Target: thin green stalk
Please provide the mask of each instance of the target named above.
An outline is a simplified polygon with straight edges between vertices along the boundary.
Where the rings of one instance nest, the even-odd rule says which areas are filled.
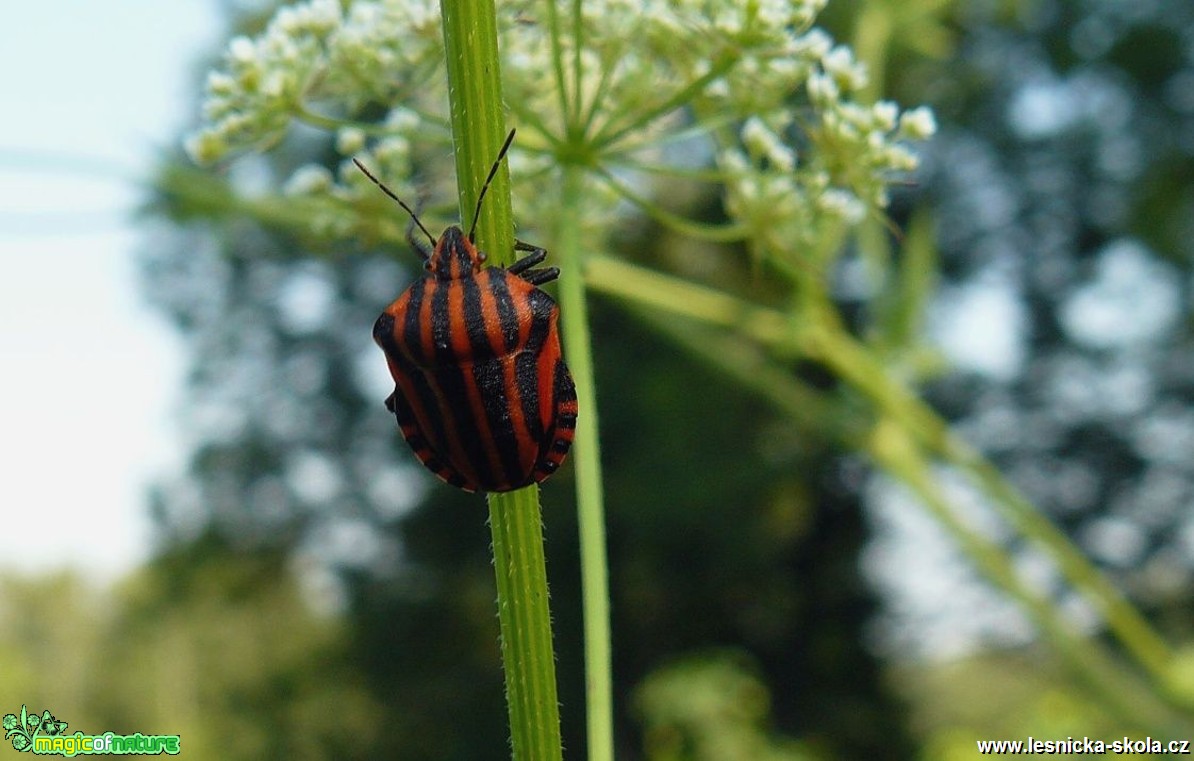
[[[442,5],[449,86],[450,118],[457,174],[458,194],[463,224],[467,230],[474,220],[463,215],[471,215],[485,179],[506,135],[497,43],[495,9],[492,0],[446,0]],[[504,163],[494,177],[488,191],[482,215],[476,226],[476,243],[491,256],[492,264],[508,265],[514,262],[513,220],[508,170]]]
[[[604,256],[593,256],[586,261],[585,274],[587,285],[592,289],[639,304],[695,319],[705,323],[733,329],[765,345],[782,349],[786,343],[794,341],[790,318],[776,310],[764,308],[714,289],[698,285],[630,263]],[[788,346],[793,351],[800,347]]]
[[[559,291],[561,303],[561,320],[568,361],[576,388],[580,413],[573,447],[577,486],[579,535],[585,638],[588,756],[589,761],[613,761],[613,734],[610,612],[603,488],[600,457],[597,405],[583,271],[579,214],[583,198],[583,169],[567,165],[563,175],[559,223],[555,238],[556,256],[561,268]]]
[[[816,390],[799,380],[789,369],[775,362],[772,355],[755,343],[741,340],[739,335],[720,329],[695,327],[655,310],[634,306],[633,311],[655,330],[699,360],[720,371],[735,382],[767,399],[791,419],[798,428],[825,436],[851,449],[860,449],[869,428],[868,421],[843,409],[828,393]]]
[[[559,106],[561,117],[567,121],[572,113],[571,100],[569,96],[567,79],[565,74],[561,23],[557,3],[552,0],[546,3],[549,34],[552,51],[552,58],[556,83],[556,91],[559,98]]]
[[[302,103],[294,105],[293,111],[295,119],[308,125],[314,127],[334,133],[341,129],[348,128],[356,129],[369,136],[382,137],[392,133],[392,128],[387,125],[374,122],[346,119],[324,115],[312,110]],[[439,121],[433,115],[418,111],[420,117],[430,122]]]
[[[637,205],[653,218],[667,226],[698,239],[717,242],[736,242],[749,238],[750,230],[744,224],[708,224],[688,219],[680,215],[670,212],[641,195],[636,193],[627,185],[619,181],[610,173],[601,168],[597,168],[600,177],[616,192]]]
[[[894,15],[900,11],[895,7],[874,3],[867,3],[861,8],[857,18],[852,46],[859,60],[866,63],[869,79],[864,91],[868,100],[877,100],[886,84],[886,68],[894,27]]]
[[[1070,543],[1068,539],[1016,491],[986,459],[957,439],[935,412],[887,374],[881,365],[841,326],[828,304],[813,304],[801,320],[793,320],[779,311],[756,306],[718,291],[630,265],[605,259],[589,261],[587,276],[589,286],[621,297],[710,323],[729,327],[782,351],[797,352],[825,363],[873,404],[879,414],[897,422],[934,455],[969,476],[1002,515],[1021,534],[1047,550],[1067,580],[1100,610],[1111,632],[1163,691],[1169,683],[1166,676],[1173,657],[1167,644],[1116,588]],[[1167,691],[1167,697],[1176,705],[1181,705],[1180,698]]]
[[[1050,548],[1063,573],[1079,589],[1086,591],[1087,599],[1097,606],[1108,626],[1161,687],[1168,686],[1174,656],[1169,646],[1130,602],[1086,558],[1065,536],[1062,532],[1018,492],[990,462],[951,433],[946,439],[943,454],[947,459],[964,467],[979,487],[1025,535],[1032,536]],[[1170,692],[1170,697],[1189,708],[1189,699]]]
[[[583,136],[588,135],[598,114],[602,108],[607,91],[612,78],[614,64],[610,56],[602,59],[602,68],[598,83],[594,89],[590,101],[584,110],[584,114],[577,127],[577,134]]]
[[[940,489],[928,458],[907,430],[889,418],[872,423],[844,414],[829,398],[803,385],[759,350],[724,331],[683,329],[654,311],[640,310],[648,323],[694,355],[773,403],[800,428],[829,436],[850,449],[866,452],[877,465],[913,492],[986,576],[1019,603],[1081,681],[1097,693],[1103,701],[1136,727],[1177,737],[1189,730],[1135,679],[1128,675],[1097,640],[1078,635],[1057,616],[1053,603],[1032,590],[1022,579],[1001,547],[973,529],[959,516]]]
[[[823,345],[829,353],[824,359],[842,373],[851,375],[873,400],[886,407],[889,413],[901,414],[908,430],[915,433],[935,454],[966,473],[1004,517],[1024,535],[1046,546],[1066,578],[1094,604],[1112,630],[1134,658],[1163,688],[1168,686],[1173,654],[1166,643],[1119,591],[1102,575],[1059,529],[1033,506],[982,456],[955,436],[934,411],[900,385],[889,382],[871,356],[840,329],[831,331],[849,340],[830,340]],[[853,47],[871,73],[866,92],[874,98],[882,88],[895,27],[895,7],[885,4],[867,4],[857,21]],[[813,306],[837,326],[827,302]],[[1189,701],[1169,691],[1170,699],[1189,708]]]
[[[716,169],[658,164],[620,158],[610,155],[603,163],[603,168],[610,169],[618,169],[713,184],[720,184],[726,182],[726,173]]]
[[[594,150],[600,151],[615,143],[626,135],[644,128],[659,118],[687,104],[711,82],[723,75],[732,68],[737,59],[733,54],[725,53],[712,62],[709,71],[689,83],[658,105],[643,113],[634,115],[633,120],[619,127],[603,130],[593,141]]]
[[[562,758],[555,670],[538,489],[534,487],[488,497],[498,597],[498,607],[513,757],[519,760],[549,761]],[[485,178],[505,136],[495,7],[492,0],[443,0],[442,7],[449,85],[450,110],[462,220],[467,228],[474,221],[463,216],[472,213]],[[504,165],[492,181],[476,230],[476,241],[496,265],[513,263],[513,224],[508,173]]]
[[[585,45],[583,15],[583,0],[572,0],[571,6],[572,34],[573,47],[572,52],[572,110],[568,115],[570,134],[581,122],[581,114],[584,109],[583,96],[583,76],[582,53]]]
[[[892,381],[874,358],[843,329],[836,327],[829,306],[823,305],[813,323],[820,326],[812,340],[807,342],[813,356],[825,362],[841,376],[873,401],[886,414],[897,420],[935,454],[967,474],[986,495],[1001,515],[1023,535],[1045,547],[1057,563],[1062,574],[1096,606],[1111,630],[1140,665],[1161,685],[1166,685],[1172,655],[1168,646],[1143,617],[1122,595],[1056,527],[1030,503],[979,453],[959,440],[935,412],[900,384]]]
[[[1015,599],[1078,677],[1121,716],[1140,728],[1163,733],[1183,733],[1189,730],[1157,700],[1157,695],[1141,688],[1138,682],[1123,672],[1097,640],[1076,635],[1058,614],[1054,603],[1031,589],[1023,582],[1004,549],[969,528],[957,514],[941,490],[927,458],[912,433],[899,423],[889,418],[879,421],[863,447],[877,464],[913,491],[941,526],[949,532],[982,573]]]

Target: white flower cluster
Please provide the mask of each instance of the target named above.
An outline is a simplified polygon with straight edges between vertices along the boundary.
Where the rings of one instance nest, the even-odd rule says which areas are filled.
[[[310,84],[322,71],[327,39],[341,23],[339,4],[334,0],[315,0],[309,4],[280,10],[264,34],[255,40],[240,36],[232,40],[225,57],[225,71],[210,72],[206,84],[207,96],[203,112],[209,126],[187,140],[186,150],[200,164],[215,161],[234,148],[265,146],[279,138],[289,125]]]
[[[443,47],[437,2],[410,0],[398,2],[354,2],[345,14],[338,0],[315,0],[280,9],[263,34],[255,39],[237,37],[229,44],[223,71],[212,72],[207,80],[204,116],[208,125],[188,139],[185,148],[196,163],[212,163],[237,150],[265,148],[280,139],[296,119],[325,127],[334,126],[339,118],[346,124],[364,104],[396,102],[417,94],[425,87],[442,92],[443,82],[430,86],[425,79],[442,77]],[[321,114],[312,108],[313,103],[327,107],[331,114]]]
[[[505,95],[524,150],[511,155],[512,162],[535,163],[540,175],[557,161],[578,160],[597,166],[613,158],[624,167],[665,156],[662,147],[679,126],[714,136],[730,214],[754,230],[768,230],[794,245],[808,244],[818,233],[818,222],[854,224],[871,208],[884,206],[891,174],[911,170],[917,163],[905,143],[930,137],[936,126],[925,108],[902,113],[893,103],[863,104],[853,98],[867,83],[867,73],[851,52],[811,25],[827,0],[585,0],[576,19],[570,4],[550,5],[542,0],[518,0],[502,5],[499,18]],[[338,0],[312,0],[281,10],[258,39],[237,38],[229,45],[224,71],[210,75],[205,113],[209,124],[186,145],[196,161],[211,162],[237,150],[259,148],[278,140],[295,120],[335,131],[337,150],[344,156],[360,156],[391,183],[410,176],[412,143],[447,142],[447,85],[437,0],[355,0],[342,7]],[[301,168],[287,186],[289,193],[353,198],[364,185],[348,162],[341,165],[340,185],[318,167]],[[384,107],[382,121],[359,122],[360,113]],[[590,206],[596,212],[607,213],[617,199],[612,196]],[[535,193],[532,204],[551,203],[552,195]]]
[[[887,186],[894,174],[915,170],[918,161],[905,142],[930,138],[936,127],[931,111],[922,107],[902,114],[896,104],[888,101],[867,105],[852,100],[852,95],[869,84],[867,72],[846,46],[835,46],[821,30],[813,29],[793,42],[804,73],[804,89],[814,117],[798,113],[796,105],[788,103],[747,119],[739,132],[739,142],[723,148],[717,159],[727,174],[727,206],[730,214],[756,232],[755,239],[770,242],[771,248],[789,252],[806,249],[822,239],[826,229],[835,230],[860,223],[870,209],[881,209],[888,203]]]
[[[516,110],[534,111],[546,123],[557,128],[568,115],[560,113],[556,81],[562,74],[567,93],[587,106],[589,133],[601,137],[628,125],[656,129],[669,123],[655,118],[703,102],[730,117],[768,111],[780,105],[808,74],[816,58],[800,51],[804,36],[826,0],[586,0],[582,7],[581,39],[569,35],[554,39],[542,13],[543,3],[526,2],[503,38],[507,99]],[[636,144],[650,133],[636,133]],[[564,20],[565,29],[571,30],[571,18]],[[555,66],[557,56],[564,62],[562,67]]]

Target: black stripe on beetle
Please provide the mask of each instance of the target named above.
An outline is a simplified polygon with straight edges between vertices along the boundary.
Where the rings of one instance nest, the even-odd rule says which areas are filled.
[[[373,337],[384,353],[396,389],[385,402],[416,457],[439,478],[466,491],[504,492],[541,482],[558,470],[572,443],[578,410],[574,384],[562,357],[558,329],[559,306],[538,286],[559,276],[556,267],[539,268],[547,251],[518,241],[515,249],[527,254],[508,268],[482,266],[487,256],[475,247],[474,232],[484,196],[515,136],[512,129],[482,187],[467,236],[459,226],[450,226],[436,241],[414,212],[357,160],[358,168],[412,217],[407,239],[424,260],[427,272],[389,305],[373,325]],[[413,237],[417,226],[432,244],[429,250]]]

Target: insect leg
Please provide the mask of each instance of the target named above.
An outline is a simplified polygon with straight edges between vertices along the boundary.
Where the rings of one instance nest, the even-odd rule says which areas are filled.
[[[530,268],[543,262],[547,255],[547,251],[543,248],[532,245],[516,239],[514,247],[515,251],[525,251],[529,253],[508,267],[507,270],[513,274],[518,275]]]
[[[558,267],[548,267],[544,268],[531,269],[516,273],[519,277],[530,284],[538,286],[556,279],[560,273]]]

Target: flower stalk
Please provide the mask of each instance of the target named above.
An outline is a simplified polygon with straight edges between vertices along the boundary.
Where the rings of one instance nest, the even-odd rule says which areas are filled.
[[[502,651],[513,759],[547,761],[562,758],[555,667],[538,487],[533,486],[512,492],[489,494],[488,501],[497,588]],[[500,167],[489,188],[478,221],[464,218],[473,211],[490,167],[502,143],[505,131],[494,0],[444,0],[441,6],[449,85],[448,95],[461,215],[466,228],[476,223],[476,244],[490,255],[496,265],[508,265],[514,262],[513,220],[508,169]]]
[[[579,221],[575,219],[584,198],[582,169],[565,166],[559,223],[554,240],[557,258],[561,265],[560,296],[564,307],[561,318],[568,359],[575,383],[579,406],[586,416],[577,429],[574,443],[584,629],[588,758],[592,761],[613,761],[613,709],[608,569],[603,486],[601,474],[598,419],[590,333],[585,293]]]

